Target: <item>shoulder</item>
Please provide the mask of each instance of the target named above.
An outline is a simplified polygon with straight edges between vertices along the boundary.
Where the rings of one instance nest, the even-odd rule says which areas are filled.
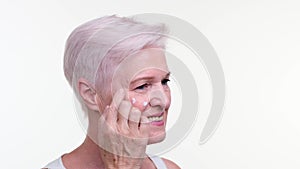
[[[162,158],[168,169],[181,169],[177,164],[170,160],[163,158]]]

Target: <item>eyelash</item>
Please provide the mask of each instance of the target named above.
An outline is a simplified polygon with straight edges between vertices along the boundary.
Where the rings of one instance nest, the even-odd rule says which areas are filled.
[[[146,83],[144,84],[139,86],[134,89],[137,90],[144,90],[144,88],[146,88],[152,85],[150,83]],[[168,85],[168,82],[171,80],[167,79],[163,79],[161,82],[162,85]]]
[[[142,90],[146,87],[150,86],[150,84],[149,83],[145,83],[145,84],[139,86],[134,89],[137,90]]]
[[[169,82],[171,81],[168,79],[164,79],[160,82],[164,85],[168,85],[168,81]]]

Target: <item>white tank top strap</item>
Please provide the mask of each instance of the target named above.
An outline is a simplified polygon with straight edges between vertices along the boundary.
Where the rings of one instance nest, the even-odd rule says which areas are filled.
[[[62,162],[62,158],[61,157],[51,162],[43,168],[44,169],[44,168],[51,169],[66,169],[63,164]],[[156,156],[149,156],[149,157],[157,169],[167,169],[167,168],[164,162],[160,157]]]
[[[44,167],[41,169],[66,169],[63,164],[62,159],[61,157],[49,163]]]
[[[152,161],[156,167],[158,169],[167,169],[167,168],[164,162],[160,157],[156,156],[149,156],[149,157]]]

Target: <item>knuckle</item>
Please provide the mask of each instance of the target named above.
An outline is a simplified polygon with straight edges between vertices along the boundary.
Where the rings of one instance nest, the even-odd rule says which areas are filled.
[[[120,103],[119,110],[118,108],[119,112],[125,112],[125,113],[129,111],[131,108],[131,103],[127,101],[123,101]]]

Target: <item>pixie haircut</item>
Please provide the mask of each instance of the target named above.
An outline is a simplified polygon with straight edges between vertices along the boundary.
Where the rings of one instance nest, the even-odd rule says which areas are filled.
[[[68,82],[73,89],[77,97],[81,100],[78,93],[77,85],[79,78],[84,78],[95,88],[100,95],[101,99],[103,100],[109,96],[110,88],[113,74],[118,65],[128,56],[141,50],[149,48],[165,48],[165,35],[167,31],[166,27],[162,24],[154,25],[150,25],[136,21],[132,18],[120,17],[113,15],[95,19],[81,25],[74,30],[67,39],[64,56],[64,73]]]

